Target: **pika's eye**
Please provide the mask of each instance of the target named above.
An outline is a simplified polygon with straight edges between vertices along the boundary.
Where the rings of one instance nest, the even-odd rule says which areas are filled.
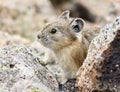
[[[53,34],[54,34],[58,31],[56,29],[52,29],[50,32]]]

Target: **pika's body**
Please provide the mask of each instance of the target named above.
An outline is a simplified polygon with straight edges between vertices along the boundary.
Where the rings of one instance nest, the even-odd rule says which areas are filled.
[[[85,31],[82,31],[84,24],[83,20],[80,18],[76,18],[70,19],[69,16],[69,11],[64,11],[56,21],[46,25],[39,33],[37,37],[38,37],[39,42],[44,46],[48,48],[53,51],[54,54],[56,58],[56,62],[55,64],[57,70],[58,66],[62,69],[63,75],[56,75],[59,77],[58,80],[59,82],[63,84],[64,83],[70,78],[75,78],[77,70],[79,69],[83,62],[87,54],[87,52],[89,44],[93,38],[93,33]],[[52,68],[54,67],[52,64]],[[87,34],[88,33],[90,34]],[[53,71],[54,73],[54,70]]]

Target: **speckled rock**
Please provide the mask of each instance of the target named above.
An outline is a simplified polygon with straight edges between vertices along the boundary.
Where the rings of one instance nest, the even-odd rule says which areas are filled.
[[[87,57],[84,62],[82,66],[79,70],[77,74],[77,81],[76,85],[79,89],[80,92],[120,92],[120,17],[119,17],[112,23],[108,24],[102,28],[100,34],[96,37],[95,37],[91,43],[89,48]]]
[[[23,46],[19,46],[13,45],[15,46],[7,46],[3,48],[0,49],[0,92],[58,92],[58,84],[55,78],[52,74],[52,73],[48,71],[45,67],[40,64],[41,61],[44,54],[43,52],[33,48]]]
[[[12,34],[18,34],[24,37],[26,37],[33,40],[37,30],[41,29],[42,26],[43,28],[44,23],[54,18],[51,17],[56,16],[53,14],[55,14],[49,1],[50,0],[0,0],[0,31],[2,31]]]
[[[20,45],[18,44],[29,44],[30,42],[30,40],[24,38],[18,35],[11,35],[5,32],[0,31],[0,47],[2,47],[6,45],[11,45],[16,44]]]

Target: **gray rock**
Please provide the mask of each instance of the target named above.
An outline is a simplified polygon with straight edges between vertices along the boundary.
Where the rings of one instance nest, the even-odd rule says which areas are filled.
[[[0,31],[0,47],[2,47],[8,45],[19,44],[17,45],[22,44],[29,44],[30,42],[30,40],[24,38],[19,35],[12,35],[6,32]]]
[[[3,48],[0,49],[0,92],[58,92],[58,83],[55,78],[52,74],[52,73],[48,71],[45,67],[40,64],[41,60],[42,60],[41,58],[43,54],[37,50],[36,49],[32,49],[28,47],[22,46],[17,46],[13,45],[15,46],[7,46]]]
[[[95,37],[91,43],[89,48],[87,57],[78,72],[77,82],[76,84],[78,87],[80,92],[120,92],[120,17],[119,17],[112,23],[108,24],[102,28],[100,34],[96,37]]]

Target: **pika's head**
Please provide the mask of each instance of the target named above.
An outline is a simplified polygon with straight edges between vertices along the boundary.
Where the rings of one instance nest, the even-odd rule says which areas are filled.
[[[59,50],[72,44],[73,42],[77,40],[76,32],[77,33],[78,33],[83,29],[84,23],[82,19],[80,18],[76,18],[70,19],[69,16],[69,11],[67,10],[68,11],[64,11],[58,18],[58,19],[53,22],[48,24],[38,33],[37,38],[40,43],[44,46],[53,50]]]

